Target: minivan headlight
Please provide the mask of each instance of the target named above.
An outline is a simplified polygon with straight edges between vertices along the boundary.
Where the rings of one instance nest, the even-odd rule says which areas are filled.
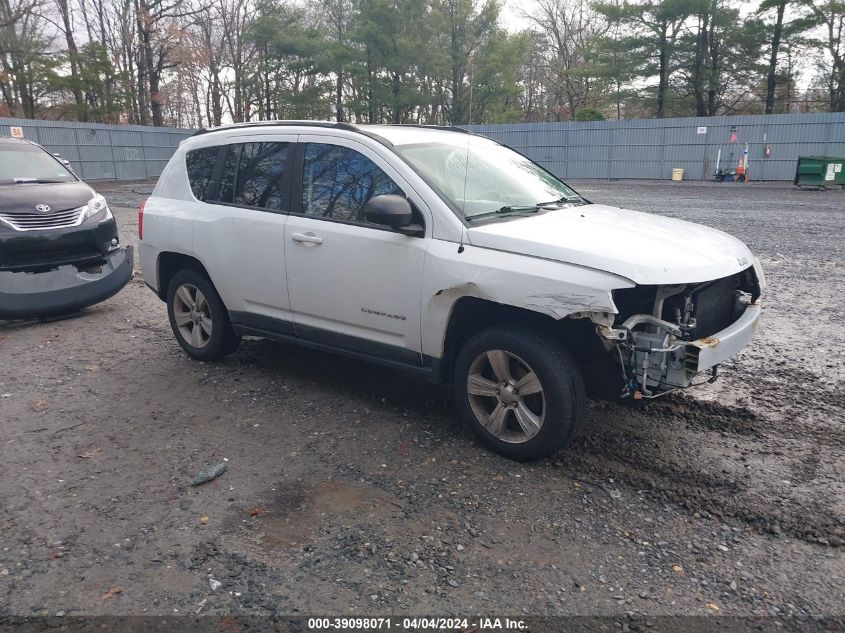
[[[84,213],[83,221],[93,216],[105,211],[105,215],[103,220],[111,219],[113,215],[104,197],[97,193],[83,208],[83,215]]]

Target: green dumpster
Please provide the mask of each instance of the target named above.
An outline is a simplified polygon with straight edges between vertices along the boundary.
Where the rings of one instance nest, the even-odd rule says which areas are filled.
[[[800,188],[805,187],[825,188],[836,185],[845,188],[845,158],[803,156],[798,158],[794,184]]]

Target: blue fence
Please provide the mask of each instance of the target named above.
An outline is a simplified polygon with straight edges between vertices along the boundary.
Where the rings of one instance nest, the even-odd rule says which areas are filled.
[[[20,134],[69,160],[74,170],[85,180],[131,180],[158,177],[182,139],[192,134],[193,130],[162,128],[128,125],[108,125],[58,121],[0,118],[0,136],[12,136]]]
[[[497,139],[534,159],[562,178],[669,179],[674,168],[685,169],[685,179],[710,180],[720,154],[722,168],[735,167],[747,144],[750,180],[793,180],[798,155],[845,156],[845,113],[832,113],[637,120],[466,126],[472,131]],[[190,135],[194,130],[22,119],[0,118],[0,135],[8,136],[19,133],[69,160],[76,171],[86,180],[137,179],[157,177],[181,140]]]
[[[470,130],[493,138],[520,151],[562,178],[669,179],[674,168],[684,168],[686,179],[711,180],[721,150],[721,168],[734,168],[748,144],[749,174],[750,180],[793,180],[798,155],[845,157],[845,113],[757,115],[611,121],[465,126]]]

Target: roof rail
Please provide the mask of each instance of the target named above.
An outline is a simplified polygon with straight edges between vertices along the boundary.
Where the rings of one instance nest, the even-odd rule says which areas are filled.
[[[341,122],[311,121],[307,120],[270,120],[266,121],[243,122],[224,125],[211,128],[202,128],[196,131],[192,136],[196,136],[212,132],[234,129],[257,127],[265,127],[306,126],[341,129],[345,130],[360,132],[360,128],[352,124]]]
[[[421,124],[415,123],[401,123],[399,124],[386,124],[390,126],[403,127],[414,127],[450,131],[467,134],[474,134],[468,130],[457,126]]]
[[[194,132],[193,136],[224,130],[257,127],[264,127],[307,126],[339,129],[367,134],[366,123],[363,129],[357,125],[345,122],[336,122],[301,120],[268,120],[264,121],[243,122],[223,125],[210,128],[202,128]],[[415,123],[402,123],[400,124],[385,124],[390,126],[403,127],[413,127],[449,131],[471,135],[473,132],[457,126],[419,124]]]

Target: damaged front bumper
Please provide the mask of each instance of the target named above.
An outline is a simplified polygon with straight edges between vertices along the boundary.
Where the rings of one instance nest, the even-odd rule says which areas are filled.
[[[757,329],[761,314],[761,301],[759,298],[755,303],[748,305],[740,318],[728,327],[712,336],[696,340],[686,344],[684,348],[686,368],[694,373],[698,373],[714,367],[720,363],[732,357],[750,343]]]
[[[605,348],[616,356],[623,376],[622,397],[651,398],[676,390],[700,384],[694,380],[704,372],[710,372],[710,382],[715,381],[718,365],[734,356],[751,342],[760,320],[762,296],[767,284],[759,262],[756,258],[752,266],[737,274],[707,282],[682,286],[641,287],[634,290],[637,294],[619,297],[628,311],[621,318],[604,315],[603,319],[593,318]],[[641,309],[647,306],[652,307],[650,314]],[[641,310],[630,310],[633,304]]]
[[[727,327],[709,336],[690,341],[684,340],[682,330],[676,325],[649,315],[635,315],[626,320],[621,328],[598,325],[598,331],[605,340],[617,349],[622,367],[625,384],[622,395],[637,399],[655,397],[671,391],[693,386],[694,377],[710,369],[714,380],[718,365],[736,354],[749,344],[757,329],[761,314],[761,298],[752,303],[748,303],[739,317]]]
[[[0,319],[19,319],[73,312],[108,299],[117,293],[129,282],[133,274],[133,246],[112,251],[104,256],[102,263],[95,266],[62,265],[52,270],[41,272],[0,272]]]

